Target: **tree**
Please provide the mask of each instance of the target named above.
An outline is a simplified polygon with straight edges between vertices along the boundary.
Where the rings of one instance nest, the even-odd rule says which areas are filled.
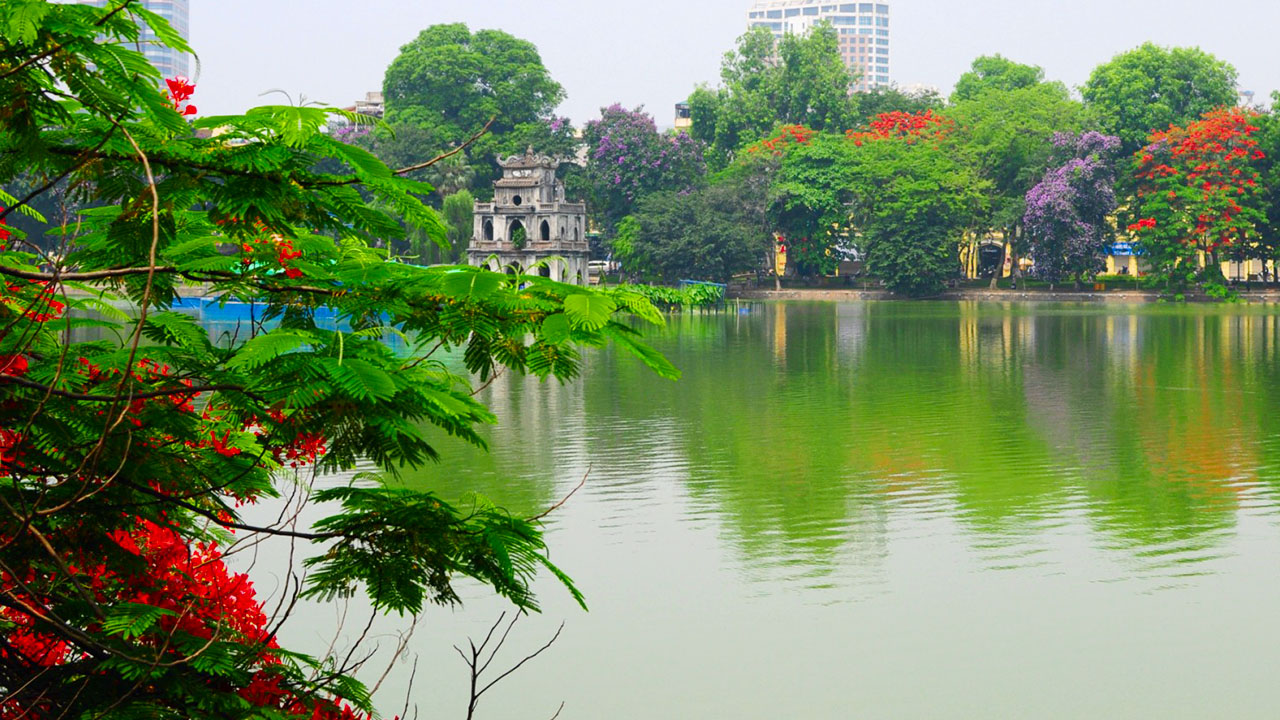
[[[1222,106],[1234,106],[1237,101],[1237,73],[1234,67],[1197,48],[1166,48],[1148,43],[1120,55],[1095,69],[1081,91],[1086,105],[1104,132],[1121,137],[1121,152],[1127,156],[1145,145],[1149,134],[1175,125],[1184,126],[1199,119],[1204,113]]]
[[[631,274],[647,274],[668,282],[684,279],[696,279],[726,282],[735,274],[756,269],[772,239],[749,210],[760,202],[744,195],[762,190],[734,182],[723,182],[694,192],[680,193],[665,191],[650,195],[640,202],[635,213],[619,224],[618,237],[614,243],[615,255]]]
[[[589,207],[599,223],[611,232],[616,222],[631,212],[636,202],[649,193],[661,191],[690,191],[702,178],[706,170],[701,144],[686,133],[660,134],[652,117],[641,108],[629,111],[617,104],[601,109],[601,118],[588,122],[582,136],[588,152],[584,180],[589,193]]]
[[[1044,82],[1044,73],[1041,67],[1018,63],[997,54],[993,56],[980,56],[973,61],[970,70],[961,75],[951,95],[951,102],[955,104],[978,99],[981,95],[991,90],[1007,92],[1037,86]]]
[[[1265,154],[1259,165],[1262,206],[1268,219],[1257,227],[1258,237],[1257,257],[1272,263],[1270,273],[1265,263],[1263,267],[1264,279],[1269,274],[1272,280],[1280,281],[1280,275],[1275,264],[1280,261],[1280,161],[1280,106],[1280,91],[1272,94],[1272,106],[1270,112],[1261,115],[1255,120],[1260,129],[1256,136],[1259,142],[1258,149]]]
[[[857,101],[849,91],[857,78],[844,63],[839,52],[839,36],[834,28],[824,22],[805,35],[787,34],[777,41],[767,28],[757,27],[740,37],[736,49],[726,53],[722,63],[720,89],[699,88],[689,98],[693,137],[708,144],[710,160],[717,169],[726,166],[743,146],[756,142],[780,125],[797,124],[821,131],[842,131],[850,126],[857,114]]]
[[[794,125],[778,136],[763,143],[763,150],[778,153],[782,160],[770,189],[770,215],[776,230],[782,234],[788,267],[803,277],[827,275],[836,269],[841,245],[850,231],[850,207],[854,198],[853,177],[857,144],[844,136],[815,133]],[[753,154],[759,153],[761,148],[756,147]]]
[[[999,232],[1010,245],[1011,262],[1016,278],[1020,273],[1019,256],[1026,252],[1023,222],[1027,192],[1042,178],[1049,163],[1053,148],[1052,139],[1057,132],[1077,132],[1083,129],[1084,120],[1081,105],[1072,99],[1066,87],[1057,82],[1043,82],[1007,90],[999,86],[981,89],[976,97],[958,103],[947,111],[956,122],[956,130],[951,139],[953,151],[975,169],[978,175],[987,180],[989,215],[981,220],[976,229]],[[1009,61],[1001,59],[1005,78],[1039,76],[1039,68],[1024,66],[1018,72]]]
[[[474,212],[475,199],[467,190],[461,190],[446,197],[442,205],[442,216],[447,229],[447,237],[453,262],[465,262],[467,249],[473,232]]]
[[[288,613],[270,617],[247,577],[227,569],[224,553],[273,534],[311,545],[305,582],[294,575],[285,592],[322,600],[364,592],[377,612],[420,614],[430,604],[457,604],[456,581],[472,578],[526,610],[537,608],[530,581],[545,569],[581,600],[570,580],[549,561],[537,521],[513,516],[481,500],[465,508],[382,481],[436,456],[428,427],[480,445],[479,426],[496,420],[473,396],[472,380],[505,371],[568,379],[578,370],[578,348],[614,341],[668,377],[676,370],[637,340],[630,316],[661,320],[644,298],[455,266],[426,268],[389,262],[369,241],[397,234],[400,224],[362,199],[362,191],[442,243],[444,226],[422,198],[431,188],[401,177],[367,152],[319,132],[335,112],[312,107],[262,107],[239,115],[189,120],[189,83],[159,91],[160,77],[138,48],[143,21],[162,44],[190,53],[180,34],[136,0],[113,0],[105,6],[13,0],[0,27],[0,187],[21,176],[46,179],[21,197],[0,193],[0,220],[22,212],[43,223],[30,204],[60,178],[85,192],[94,205],[71,220],[57,253],[45,253],[11,228],[0,236],[0,532],[0,717],[193,717],[349,720],[373,716],[369,692],[353,675],[360,664],[281,648],[277,634]],[[179,281],[201,282],[220,301],[254,306],[236,335],[213,336],[175,306]],[[241,509],[284,490],[309,497],[316,522],[258,524]],[[359,460],[371,469],[357,484],[316,487],[313,472],[350,468]],[[468,376],[430,356],[436,347],[458,352]],[[388,335],[405,339],[408,357],[383,344]],[[339,172],[318,171],[324,161],[338,161]]]
[[[548,73],[534,44],[497,30],[480,30],[472,34],[464,23],[431,26],[402,48],[387,70],[384,82],[387,123],[410,124],[436,129],[444,138],[467,138],[493,118],[492,133],[500,136],[522,125],[551,120],[553,111],[564,98],[564,90]]]
[[[1081,278],[1095,273],[1103,267],[1107,247],[1113,236],[1110,218],[1116,208],[1115,182],[1116,176],[1116,155],[1120,145],[1119,138],[1089,131],[1080,135],[1061,133],[1053,138],[1061,163],[1047,172],[1041,182],[1028,192],[1024,220],[1036,274],[1051,283],[1057,283],[1069,276],[1075,276],[1078,285]]]
[[[763,151],[779,153],[782,161],[771,188],[771,215],[777,228],[785,234],[788,265],[796,265],[803,275],[824,274],[832,270],[840,254],[851,247],[863,252],[868,272],[882,279],[892,291],[914,296],[933,294],[959,271],[958,250],[961,230],[971,224],[981,207],[987,184],[956,158],[945,142],[954,125],[949,118],[927,111],[917,114],[892,112],[876,118],[863,130],[838,135],[817,135],[796,129],[763,143]]]
[[[1263,164],[1267,157],[1254,136],[1259,130],[1257,112],[1238,108],[1224,108],[1206,113],[1201,119],[1183,127],[1176,126],[1152,134],[1137,159],[1136,221],[1128,228],[1137,234],[1154,267],[1179,287],[1199,275],[1197,254],[1203,254],[1206,261],[1203,278],[1215,290],[1221,287],[1220,251],[1247,248],[1258,240],[1257,229],[1267,222],[1261,185]]]
[[[464,154],[458,153],[437,163],[426,171],[427,182],[433,186],[443,209],[443,201],[450,196],[470,190],[475,173]]]
[[[858,230],[858,245],[864,254],[867,272],[881,279],[891,291],[914,297],[933,295],[941,291],[947,281],[959,274],[958,253],[962,231],[969,227],[983,209],[985,183],[939,142],[902,136],[866,142],[852,156],[857,160],[852,169],[853,225]]]
[[[397,143],[419,158],[428,157],[465,141],[489,123],[489,133],[467,150],[470,163],[475,169],[474,186],[485,198],[497,171],[493,161],[495,155],[522,153],[530,144],[546,155],[572,155],[572,127],[552,113],[565,97],[564,89],[549,75],[534,44],[497,30],[480,30],[473,33],[462,23],[430,26],[404,47],[388,67],[384,81],[386,121],[396,129]],[[417,128],[419,132],[402,137],[404,126]]]
[[[917,92],[906,92],[894,86],[889,87],[879,86],[868,91],[858,93],[855,97],[857,101],[857,114],[854,125],[865,125],[878,116],[896,112],[915,114],[931,111],[941,111],[945,103],[935,90],[928,90]]]

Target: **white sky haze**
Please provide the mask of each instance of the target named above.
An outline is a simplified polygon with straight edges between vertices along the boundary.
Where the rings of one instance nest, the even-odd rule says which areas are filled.
[[[744,30],[749,0],[346,0],[192,0],[192,40],[202,64],[195,101],[203,115],[238,112],[254,105],[283,102],[283,97],[259,97],[259,93],[276,88],[332,105],[349,105],[369,90],[380,89],[385,68],[402,46],[431,24],[461,21],[473,29],[496,28],[536,43],[548,68],[569,94],[560,112],[579,124],[597,115],[599,107],[618,102],[630,107],[644,104],[662,126],[671,123],[673,103],[685,98],[698,83],[716,83],[720,58]],[[901,85],[921,83],[947,91],[975,56],[998,52],[1015,60],[1043,66],[1049,78],[1080,86],[1094,66],[1149,39],[1163,45],[1197,45],[1238,67],[1242,86],[1263,99],[1280,86],[1280,60],[1267,31],[1280,25],[1280,3],[1267,0],[1071,0],[892,0],[892,80]]]

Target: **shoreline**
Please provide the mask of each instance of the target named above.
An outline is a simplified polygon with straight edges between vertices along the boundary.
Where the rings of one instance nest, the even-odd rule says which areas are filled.
[[[1165,302],[1174,302],[1156,291],[1134,290],[1100,291],[979,289],[969,288],[946,291],[938,295],[917,300],[1013,302],[1115,302],[1131,304]],[[730,288],[725,299],[736,300],[781,301],[788,300],[837,301],[912,301],[911,298],[896,295],[886,290],[838,289],[793,289],[775,290]],[[1238,301],[1248,303],[1280,303],[1280,290],[1270,290],[1238,293]],[[1184,301],[1188,303],[1220,303],[1224,301],[1198,293],[1187,293]]]

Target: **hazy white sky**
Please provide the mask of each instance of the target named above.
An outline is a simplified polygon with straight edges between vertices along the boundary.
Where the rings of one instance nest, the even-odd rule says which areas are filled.
[[[462,21],[474,29],[495,27],[536,43],[551,74],[566,88],[569,97],[559,111],[579,124],[593,117],[601,106],[619,102],[629,106],[644,104],[663,125],[671,123],[672,104],[686,97],[697,83],[717,81],[720,57],[744,30],[747,0],[233,0],[192,0],[192,40],[203,64],[195,101],[203,114],[237,112],[257,104],[282,102],[281,96],[260,98],[258,93],[275,88],[337,106],[348,105],[369,90],[380,89],[385,68],[402,46],[431,24]],[[1280,24],[1280,2],[1269,0],[892,0],[892,75],[895,83],[935,85],[947,91],[976,55],[999,52],[1018,61],[1042,65],[1049,76],[1074,87],[1084,82],[1093,66],[1149,39],[1163,45],[1197,45],[1236,65],[1243,85],[1263,98],[1280,86],[1280,57],[1270,36]]]

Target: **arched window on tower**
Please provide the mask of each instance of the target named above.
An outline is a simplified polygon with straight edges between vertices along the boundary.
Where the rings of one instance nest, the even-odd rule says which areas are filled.
[[[509,228],[508,239],[517,249],[524,248],[527,242],[526,230],[522,222],[518,219],[512,221]]]
[[[494,238],[494,233],[493,222],[490,220],[485,220],[483,224],[483,239],[488,242],[492,242]]]
[[[549,242],[551,239],[551,229],[548,221],[543,220],[540,227],[540,238],[542,242]]]

